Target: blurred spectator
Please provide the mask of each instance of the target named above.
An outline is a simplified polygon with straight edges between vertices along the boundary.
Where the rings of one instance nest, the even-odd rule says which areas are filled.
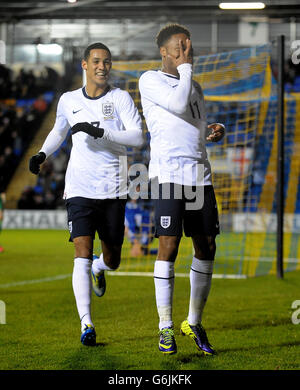
[[[56,71],[47,68],[37,77],[32,70],[21,69],[15,77],[13,72],[5,66],[0,64],[0,175],[2,179],[4,189],[6,189],[10,179],[32,139],[38,129],[43,118],[54,96],[54,91],[57,87],[57,81],[59,77]]]
[[[5,67],[4,65],[0,64],[0,99],[3,99],[7,98],[11,96],[12,88],[12,71]]]
[[[41,69],[39,76],[35,75],[32,69],[27,69],[22,68],[15,76],[14,72],[2,64],[0,64],[0,99],[6,99],[10,98],[19,99],[26,99],[35,98],[47,91],[57,91],[61,84],[61,78],[55,70],[48,67]]]
[[[1,191],[1,187],[0,189],[0,233],[1,235],[2,227],[3,217],[3,213],[6,197],[5,193]],[[4,250],[5,249],[1,246],[1,242],[0,245],[0,252],[1,254]]]
[[[41,94],[34,102],[32,106],[34,110],[35,110],[40,113],[44,113],[47,109],[47,104],[45,100]]]
[[[64,187],[64,173],[66,169],[69,157],[70,148],[66,148],[66,143],[55,154],[55,159],[51,155],[42,166],[40,173],[37,178],[37,182],[35,188],[29,187],[25,188],[18,203],[18,209],[65,209],[65,205],[63,197]]]
[[[39,187],[35,187],[34,189],[33,196],[33,200],[34,204],[33,205],[34,209],[39,209],[37,210],[45,209],[45,204],[43,194],[43,188]]]
[[[23,191],[20,198],[18,202],[18,209],[35,209],[34,195],[34,191],[32,187],[26,187]]]
[[[55,196],[52,191],[49,190],[45,192],[44,199],[44,203],[45,209],[51,210],[49,209],[55,209],[56,207],[56,200]]]

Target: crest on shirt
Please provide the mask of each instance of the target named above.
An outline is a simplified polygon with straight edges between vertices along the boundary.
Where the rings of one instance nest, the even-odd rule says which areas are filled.
[[[171,216],[161,216],[160,219],[160,223],[162,227],[166,229],[167,228],[170,226],[171,222]]]
[[[106,103],[102,103],[102,110],[104,117],[108,117],[112,117],[112,115],[114,111],[114,104],[111,102],[104,102]],[[107,118],[103,118],[105,119]]]

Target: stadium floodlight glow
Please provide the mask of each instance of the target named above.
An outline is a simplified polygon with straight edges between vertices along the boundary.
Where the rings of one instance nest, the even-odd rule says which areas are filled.
[[[233,2],[229,3],[221,3],[219,4],[219,8],[227,10],[242,9],[263,9],[265,8],[265,4],[261,2]]]
[[[61,46],[57,44],[38,44],[37,47],[37,49],[40,54],[49,55],[58,55],[62,54],[63,51],[62,46]]]

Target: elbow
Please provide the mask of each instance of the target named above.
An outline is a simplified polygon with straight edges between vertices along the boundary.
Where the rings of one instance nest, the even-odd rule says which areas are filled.
[[[141,131],[140,133],[136,138],[135,142],[133,146],[139,149],[141,149],[145,144],[145,140]]]
[[[187,104],[174,104],[169,106],[169,111],[170,111],[177,115],[182,115],[186,112],[187,108]]]
[[[181,108],[177,108],[173,110],[174,113],[178,115],[183,115],[186,111],[186,107],[183,108],[179,107]]]

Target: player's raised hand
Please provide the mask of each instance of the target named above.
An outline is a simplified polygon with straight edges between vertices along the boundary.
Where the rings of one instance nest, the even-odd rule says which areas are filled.
[[[193,62],[193,52],[191,40],[187,38],[185,42],[185,43],[181,40],[179,40],[179,57],[176,58],[176,65],[178,66],[185,63],[189,63],[192,64]]]
[[[84,132],[91,136],[92,136],[96,139],[97,138],[102,138],[104,133],[104,129],[99,127],[96,127],[92,125],[87,122],[82,122],[74,125],[71,129],[71,133],[74,134],[80,131]]]
[[[225,133],[225,127],[221,124],[217,123],[213,123],[213,124],[208,125],[208,129],[211,129],[208,136],[206,138],[207,141],[213,142],[217,142],[221,140],[224,137]]]

